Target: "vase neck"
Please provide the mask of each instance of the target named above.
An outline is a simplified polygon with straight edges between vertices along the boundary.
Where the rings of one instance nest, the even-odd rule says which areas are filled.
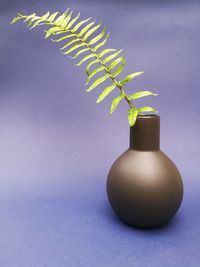
[[[136,124],[132,127],[130,127],[130,149],[138,150],[142,151],[146,151],[159,150],[160,148],[160,117],[157,115],[140,115],[137,117]]]

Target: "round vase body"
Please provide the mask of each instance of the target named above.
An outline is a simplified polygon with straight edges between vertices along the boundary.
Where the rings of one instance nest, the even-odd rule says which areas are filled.
[[[107,192],[108,198],[113,209],[120,218],[129,225],[142,228],[150,228],[159,227],[169,222],[172,217],[174,216],[181,204],[183,196],[183,185],[180,173],[175,165],[159,148],[159,131],[160,119],[158,115],[139,115],[135,126],[130,128],[130,146],[113,164],[109,172],[107,182]]]

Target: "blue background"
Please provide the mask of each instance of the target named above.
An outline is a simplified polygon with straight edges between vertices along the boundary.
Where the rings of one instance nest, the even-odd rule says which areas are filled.
[[[117,267],[191,266],[196,267],[200,266],[200,190],[199,167],[200,161],[199,120],[200,50],[200,1],[64,1],[0,0],[0,180],[0,267],[64,267],[68,266]],[[102,20],[111,34],[107,47],[123,48],[128,62],[123,73],[144,70],[145,74],[132,81],[130,91],[139,90],[151,90],[159,94],[157,98],[150,97],[138,102],[138,105],[151,105],[157,108],[161,117],[161,148],[177,165],[182,175],[185,187],[184,201],[177,215],[168,226],[154,230],[140,230],[131,228],[121,223],[114,215],[108,203],[105,190],[106,176],[113,161],[127,148],[129,141],[129,127],[127,121],[127,103],[122,103],[113,115],[109,115],[110,103],[116,92],[113,92],[102,104],[96,105],[95,101],[102,88],[86,95],[84,84],[86,77],[83,67],[76,68],[70,60],[58,52],[58,46],[48,40],[44,40],[41,28],[29,32],[22,24],[8,25],[17,12],[29,13],[36,12],[41,15],[48,11],[64,11],[69,6],[76,14],[80,11],[83,19],[91,16],[98,21]]]

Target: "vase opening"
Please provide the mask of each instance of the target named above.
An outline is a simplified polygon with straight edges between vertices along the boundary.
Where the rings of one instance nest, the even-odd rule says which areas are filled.
[[[142,117],[143,118],[148,117],[146,118],[153,117],[157,117],[159,115],[155,114],[138,114],[138,117]]]

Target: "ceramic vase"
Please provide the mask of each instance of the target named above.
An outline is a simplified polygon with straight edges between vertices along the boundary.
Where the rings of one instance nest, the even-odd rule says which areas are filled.
[[[130,128],[130,146],[113,164],[109,172],[107,180],[107,193],[109,201],[113,209],[122,221],[134,227],[147,228],[152,228],[159,227],[169,222],[176,213],[181,204],[183,196],[183,185],[181,176],[178,169],[169,157],[160,150],[160,117],[157,115],[139,115],[135,125]]]

